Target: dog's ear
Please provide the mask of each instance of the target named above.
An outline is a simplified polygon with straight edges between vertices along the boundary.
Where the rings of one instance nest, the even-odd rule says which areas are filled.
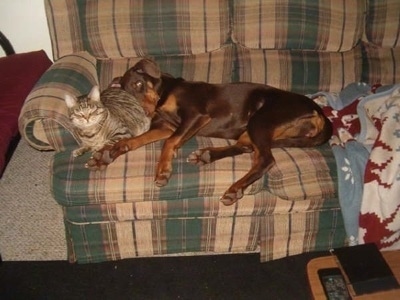
[[[116,87],[120,88],[121,86],[121,84],[122,76],[118,77],[115,77],[112,81],[108,87],[110,88],[112,87]]]
[[[142,73],[144,73],[151,77],[155,79],[159,79],[161,76],[161,72],[159,67],[157,64],[157,63],[150,59],[145,58],[145,59],[140,60],[138,63],[137,62],[133,68],[136,72],[144,74]]]

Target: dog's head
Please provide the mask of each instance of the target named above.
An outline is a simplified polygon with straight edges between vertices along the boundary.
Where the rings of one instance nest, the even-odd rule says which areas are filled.
[[[160,69],[157,64],[153,61],[149,59],[142,59],[127,71],[125,73],[119,81],[122,89],[126,91],[142,101],[142,105],[145,111],[148,116],[152,116],[156,108],[158,101],[160,97],[158,92],[159,86],[160,88],[162,82]]]

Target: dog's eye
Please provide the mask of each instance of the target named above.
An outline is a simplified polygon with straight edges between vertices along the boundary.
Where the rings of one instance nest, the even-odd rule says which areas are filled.
[[[135,84],[135,86],[138,91],[142,91],[143,89],[143,82],[141,81],[137,81]]]

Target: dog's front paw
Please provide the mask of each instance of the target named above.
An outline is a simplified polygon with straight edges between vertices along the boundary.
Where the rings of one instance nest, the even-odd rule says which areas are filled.
[[[162,173],[157,175],[155,179],[155,182],[156,186],[161,187],[162,187],[168,184],[169,179],[171,175],[171,172],[164,172]]]
[[[81,147],[72,151],[72,154],[74,158],[78,157],[82,155],[88,151],[90,151],[90,148],[88,147],[83,147],[85,146]]]
[[[92,156],[91,157],[87,162],[85,166],[88,169],[93,171],[98,170],[102,170],[106,168],[106,166],[113,162],[114,160],[110,155],[112,147],[111,145],[106,145],[101,149],[97,151],[93,152]]]
[[[131,149],[131,147],[129,143],[130,141],[130,139],[122,139],[120,140],[111,146],[110,151],[110,157],[113,161],[114,160],[121,155],[126,153],[130,151]]]
[[[211,158],[210,151],[206,149],[198,149],[190,154],[187,159],[187,163],[188,162],[195,165],[202,165],[207,164],[211,162]]]
[[[234,204],[235,203],[240,199],[243,197],[243,191],[241,188],[237,190],[238,191],[234,190],[228,189],[220,199],[220,200],[225,206],[229,206]]]
[[[110,164],[112,161],[109,156],[109,151],[103,151],[105,152],[97,151],[99,152],[94,152],[85,165],[85,167],[92,171],[100,170],[104,170],[108,164]]]
[[[77,149],[73,151],[72,154],[74,158],[81,156],[83,153],[79,150],[81,149]]]

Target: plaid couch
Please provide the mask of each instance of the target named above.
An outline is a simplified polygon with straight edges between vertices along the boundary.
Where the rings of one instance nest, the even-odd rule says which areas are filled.
[[[54,198],[63,208],[69,261],[84,263],[148,256],[169,255],[260,252],[261,262],[309,251],[322,250],[345,245],[345,230],[338,200],[336,164],[329,144],[312,149],[280,148],[272,150],[277,163],[270,172],[247,189],[244,197],[233,206],[226,207],[219,202],[219,198],[229,185],[247,172],[251,165],[250,153],[200,167],[186,163],[186,156],[197,148],[232,144],[231,140],[197,137],[190,140],[178,151],[172,178],[166,187],[158,188],[153,182],[154,171],[162,143],[153,143],[120,157],[103,171],[90,171],[83,166],[91,154],[73,159],[71,154],[80,142],[68,119],[63,97],[66,92],[76,95],[87,93],[95,83],[104,89],[114,77],[121,75],[142,57],[151,57],[157,61],[163,71],[192,80],[220,83],[236,81],[249,81],[263,83],[304,94],[322,91],[338,92],[352,82],[392,84],[400,79],[399,15],[400,7],[398,0],[357,0],[335,1],[311,0],[260,1],[238,0],[201,1],[193,0],[157,1],[67,0],[46,0],[45,5],[53,48],[54,64],[42,77],[28,97],[21,113],[19,123],[21,135],[37,150],[55,150],[50,168],[51,186]]]

